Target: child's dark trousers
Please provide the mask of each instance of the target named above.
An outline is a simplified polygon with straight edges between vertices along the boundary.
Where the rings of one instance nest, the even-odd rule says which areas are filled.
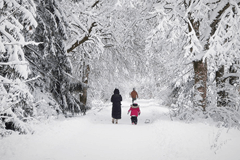
[[[138,121],[137,117],[135,116],[131,116],[131,120],[132,124],[135,124],[136,125]]]

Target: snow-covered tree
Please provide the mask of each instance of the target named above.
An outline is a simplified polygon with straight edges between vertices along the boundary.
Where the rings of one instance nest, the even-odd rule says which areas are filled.
[[[67,52],[66,42],[69,37],[68,33],[69,25],[67,21],[67,18],[58,0],[53,0],[39,1],[35,1],[37,8],[37,17],[38,27],[37,27],[33,37],[36,41],[41,43],[38,47],[30,46],[26,47],[27,54],[26,55],[31,65],[33,72],[31,76],[41,75],[36,81],[28,83],[32,88],[35,95],[41,94],[43,96],[38,96],[40,100],[47,95],[52,104],[49,103],[49,108],[61,111],[65,114],[70,113],[72,114],[81,112],[85,112],[84,105],[80,103],[79,99],[75,98],[72,92],[77,89],[78,90],[82,90],[82,85],[81,81],[76,80],[72,75],[72,65]],[[60,107],[54,107],[55,104],[55,100]]]
[[[72,2],[66,1],[61,1],[61,5],[64,9],[64,12],[68,18],[67,17],[67,22],[69,25],[68,33],[69,37],[66,42],[67,50],[69,56],[73,65],[73,77],[78,81],[84,83],[84,86],[88,85],[89,81],[89,75],[92,70],[92,66],[95,62],[95,58],[97,59],[103,51],[103,44],[101,41],[102,36],[100,31],[102,27],[100,25],[101,19],[101,15],[103,11],[102,2],[93,0],[91,1],[76,1]],[[85,106],[87,102],[88,88],[89,87],[84,87],[82,92],[75,92],[75,97],[80,98],[81,104],[82,102]]]
[[[239,58],[239,8],[238,4],[234,1],[230,1],[225,4],[223,9],[218,12],[220,13],[215,20],[218,25],[214,29],[211,37],[209,40],[209,49],[205,56],[205,57],[211,61],[209,65],[209,69],[211,76],[211,80],[214,79],[214,74],[216,71],[216,80],[218,99],[218,106],[226,106],[229,101],[239,104],[239,100],[233,102],[232,100],[228,100],[230,92],[229,87],[233,90],[238,85],[235,81],[235,87],[230,87],[228,82],[232,77],[240,77],[236,74],[232,74],[230,77],[229,73],[234,70],[237,71],[237,68],[234,69],[234,65]]]
[[[36,15],[36,6],[32,0],[25,0],[21,1],[13,0],[2,0],[0,3],[0,31],[1,35],[0,40],[0,93],[0,106],[1,128],[5,126],[7,128],[17,130],[22,133],[27,133],[31,131],[23,121],[27,121],[29,116],[32,116],[34,107],[33,104],[33,98],[26,84],[26,80],[27,80],[30,73],[30,70],[28,62],[25,58],[23,47],[30,44],[36,45],[37,43],[30,41],[25,41],[23,31],[31,33],[33,29],[37,27],[37,23],[35,19]]]
[[[238,45],[237,44],[239,40],[238,35],[239,20],[238,16],[239,4],[235,1],[208,1],[210,0],[199,1],[189,0],[185,1],[179,0],[180,1],[165,0],[167,1],[162,1],[155,4],[155,9],[159,16],[159,25],[156,29],[159,31],[166,30],[167,25],[171,33],[175,32],[178,25],[180,29],[180,36],[185,43],[181,43],[177,42],[173,43],[185,49],[184,56],[187,58],[188,62],[192,62],[193,66],[192,67],[194,72],[195,88],[194,97],[193,101],[196,107],[205,111],[208,103],[214,106],[214,104],[216,97],[210,94],[218,92],[218,96],[221,100],[219,89],[222,90],[219,84],[219,82],[224,80],[229,75],[223,74],[228,72],[230,67],[232,66],[236,58],[238,58],[239,53]],[[226,68],[225,72],[220,74],[222,78],[219,80],[216,76],[216,72],[218,72],[217,77],[224,66]],[[217,87],[213,88],[213,87],[217,82]],[[189,102],[187,100],[189,96],[187,96],[185,102]],[[193,107],[186,105],[188,109]],[[192,72],[189,72],[190,79]],[[237,100],[238,93],[234,100]],[[171,40],[171,36],[166,38]],[[218,81],[214,81],[216,77]],[[191,92],[187,94],[191,96]],[[177,33],[172,35],[178,35]],[[188,78],[182,78],[188,80]],[[197,107],[201,105],[201,108]]]

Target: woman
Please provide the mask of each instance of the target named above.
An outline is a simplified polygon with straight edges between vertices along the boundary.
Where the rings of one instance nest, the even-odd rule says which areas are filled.
[[[114,93],[111,98],[111,102],[113,103],[112,108],[112,119],[113,117],[112,121],[113,125],[114,123],[118,124],[118,119],[121,119],[121,105],[122,97],[119,93],[119,91],[120,90],[116,89],[115,88]]]

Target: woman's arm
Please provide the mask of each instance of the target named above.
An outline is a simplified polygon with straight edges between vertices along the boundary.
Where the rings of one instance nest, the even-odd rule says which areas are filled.
[[[112,94],[111,101],[112,103],[113,101],[113,96]]]

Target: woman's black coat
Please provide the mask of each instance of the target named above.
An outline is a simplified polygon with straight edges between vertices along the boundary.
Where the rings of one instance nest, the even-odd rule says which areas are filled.
[[[113,103],[112,108],[112,118],[117,119],[121,119],[121,105],[122,97],[119,93],[119,91],[120,90],[116,89],[115,88],[114,93],[111,98],[111,102]]]

